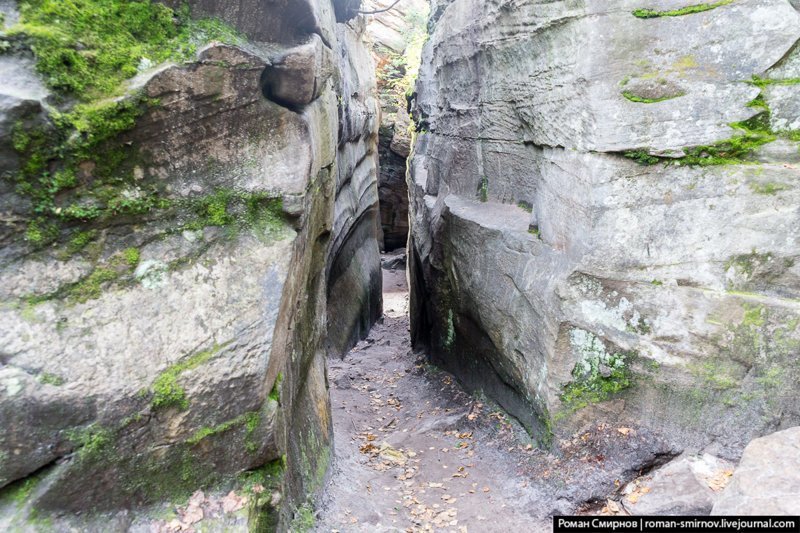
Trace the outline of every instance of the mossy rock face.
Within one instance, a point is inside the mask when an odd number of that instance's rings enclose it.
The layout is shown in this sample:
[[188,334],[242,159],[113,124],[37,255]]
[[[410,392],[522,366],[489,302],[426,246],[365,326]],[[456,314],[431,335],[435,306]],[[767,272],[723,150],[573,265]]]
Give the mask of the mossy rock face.
[[[4,123],[0,140],[16,158],[0,189],[2,205],[13,206],[13,223],[3,227],[3,284],[0,289],[3,340],[11,354],[0,374],[3,396],[0,409],[10,429],[0,437],[0,486],[22,478],[55,461],[60,463],[30,499],[35,508],[45,512],[107,510],[179,500],[195,490],[236,485],[241,475],[285,455],[300,463],[300,450],[288,451],[296,423],[316,446],[303,450],[307,467],[287,467],[287,479],[275,490],[286,496],[267,502],[287,524],[296,505],[319,487],[328,465],[330,424],[322,359],[326,298],[324,285],[334,209],[338,106],[333,65],[310,61],[306,78],[315,84],[305,113],[296,113],[264,98],[261,76],[271,57],[236,44],[245,38],[219,21],[189,19],[188,12],[148,1],[80,0],[65,2],[23,1],[22,21],[14,31],[15,53],[35,60],[51,91],[52,105],[21,107],[13,123]],[[319,31],[331,39],[319,44],[328,59],[340,56],[332,19]],[[74,58],[75,71],[61,70],[52,55],[60,47]],[[289,11],[271,14],[265,25],[291,26]],[[371,139],[372,121],[355,138]],[[358,103],[377,116],[366,96]],[[89,478],[96,480],[91,489],[81,488]],[[311,397],[302,410],[294,404]],[[360,241],[347,249],[358,253]]]

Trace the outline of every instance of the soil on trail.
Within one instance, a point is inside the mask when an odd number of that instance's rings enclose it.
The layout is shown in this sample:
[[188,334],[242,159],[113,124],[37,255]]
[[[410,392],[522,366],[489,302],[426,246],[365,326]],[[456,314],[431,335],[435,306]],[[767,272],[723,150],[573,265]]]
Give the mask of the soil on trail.
[[[631,459],[644,449],[632,428],[625,435],[595,422],[573,440],[560,442],[557,455],[536,449],[521,426],[487,401],[467,394],[451,375],[426,364],[423,354],[413,354],[409,339],[408,296],[404,270],[384,271],[384,316],[367,337],[342,359],[329,360],[329,376],[334,428],[335,462],[317,514],[315,530],[328,532],[431,531],[476,532],[551,531],[551,515],[578,512],[577,502],[604,499],[625,478],[636,477],[638,467]],[[645,468],[652,454],[643,454],[640,468]],[[614,461],[615,452],[623,454],[625,461]]]

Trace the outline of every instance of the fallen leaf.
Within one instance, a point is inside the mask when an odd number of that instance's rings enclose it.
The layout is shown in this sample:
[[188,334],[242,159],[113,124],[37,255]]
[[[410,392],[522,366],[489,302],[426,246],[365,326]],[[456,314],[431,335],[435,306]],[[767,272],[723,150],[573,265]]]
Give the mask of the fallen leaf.
[[616,430],[624,436],[628,436],[633,430],[630,428],[625,427],[621,427]]

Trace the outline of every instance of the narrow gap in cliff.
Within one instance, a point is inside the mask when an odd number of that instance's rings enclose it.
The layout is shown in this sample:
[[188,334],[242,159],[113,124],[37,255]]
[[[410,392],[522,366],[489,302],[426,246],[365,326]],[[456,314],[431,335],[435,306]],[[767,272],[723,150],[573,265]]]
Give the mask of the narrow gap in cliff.
[[408,235],[408,191],[406,183],[406,172],[407,160],[410,154],[413,125],[408,112],[409,98],[412,93],[420,63],[421,49],[426,37],[426,29],[429,7],[425,0],[402,0],[387,11],[380,11],[394,4],[394,0],[368,0],[361,5],[364,11],[378,13],[366,16],[368,37],[371,43],[376,69],[378,93],[381,109],[381,122],[379,134],[379,157],[380,161],[379,196],[381,227],[380,247],[383,252],[393,252],[405,248]]

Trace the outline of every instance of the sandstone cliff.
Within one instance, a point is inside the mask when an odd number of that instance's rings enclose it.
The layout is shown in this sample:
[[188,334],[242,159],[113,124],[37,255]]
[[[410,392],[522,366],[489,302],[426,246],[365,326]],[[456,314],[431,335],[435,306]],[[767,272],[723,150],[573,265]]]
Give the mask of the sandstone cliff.
[[595,2],[490,0],[438,0],[432,3],[431,34],[423,54],[415,116],[418,130],[409,177],[412,219],[411,258],[413,339],[473,389],[484,389],[545,441],[593,419],[648,426],[679,447],[712,445],[721,454],[734,454],[753,437],[800,422],[798,359],[800,344],[798,167],[800,13],[797,4],[784,0],[734,0],[693,6],[673,0]]
[[[373,67],[360,38],[361,28],[351,21],[359,2],[294,0],[277,7],[269,0],[231,2],[191,1],[191,17],[182,2],[120,4],[88,2],[102,11],[95,20],[124,25],[110,29],[70,21],[93,13],[58,12],[65,5],[21,2],[22,18],[13,3],[1,3],[6,27],[0,64],[3,81],[0,103],[1,308],[0,391],[0,485],[25,497],[2,502],[3,529],[67,512],[109,511],[114,529],[124,530],[147,518],[119,510],[180,501],[197,489],[250,491],[250,526],[262,530],[287,528],[296,508],[322,484],[330,457],[331,435],[324,356],[329,325],[335,334],[327,349],[342,350],[364,333],[380,313],[376,168],[377,120]],[[51,35],[59,35],[64,70],[44,56]],[[246,528],[247,508],[220,519]],[[136,25],[128,43],[125,22],[141,17],[154,27]],[[87,27],[93,32],[69,43],[70,31]],[[113,40],[99,48],[106,31],[113,31]],[[120,54],[105,63],[109,49]],[[133,66],[124,54],[138,54]]]

